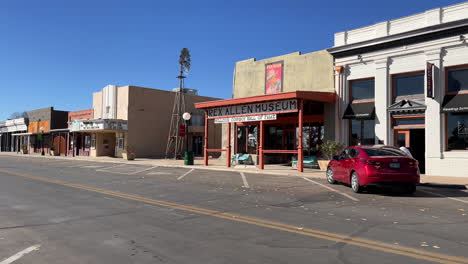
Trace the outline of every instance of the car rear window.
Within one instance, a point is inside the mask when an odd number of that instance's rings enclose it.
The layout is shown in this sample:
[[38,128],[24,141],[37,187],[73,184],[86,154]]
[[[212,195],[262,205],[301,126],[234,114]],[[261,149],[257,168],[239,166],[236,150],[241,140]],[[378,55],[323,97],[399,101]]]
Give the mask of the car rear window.
[[406,154],[400,150],[388,148],[365,148],[364,150],[369,157],[378,156],[406,156]]

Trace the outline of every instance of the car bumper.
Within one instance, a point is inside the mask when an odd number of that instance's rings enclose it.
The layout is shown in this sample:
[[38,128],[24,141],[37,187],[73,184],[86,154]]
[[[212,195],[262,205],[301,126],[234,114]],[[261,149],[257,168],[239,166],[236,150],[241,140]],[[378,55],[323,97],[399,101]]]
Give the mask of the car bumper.
[[418,175],[396,175],[393,174],[389,175],[382,175],[370,177],[366,177],[365,179],[360,180],[360,184],[364,186],[365,185],[387,185],[408,184],[416,184],[420,183],[420,176]]

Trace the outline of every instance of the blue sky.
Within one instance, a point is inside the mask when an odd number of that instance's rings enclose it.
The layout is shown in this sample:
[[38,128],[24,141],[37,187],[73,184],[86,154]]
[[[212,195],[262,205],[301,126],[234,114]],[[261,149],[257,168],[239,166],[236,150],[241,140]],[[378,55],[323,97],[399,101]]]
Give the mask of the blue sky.
[[225,98],[231,98],[233,68],[236,61],[252,58],[261,59],[298,51],[306,53],[333,46],[333,33],[413,14],[437,7],[460,3],[460,1],[439,0],[347,1],[275,0],[199,1],[140,1],[96,0],[90,1],[6,0],[0,2],[0,83],[1,87],[0,120],[6,119],[14,112],[53,106],[57,109],[71,111],[92,108],[92,93],[98,91],[107,84],[132,85],[168,90],[177,86],[178,56],[182,47],[188,47],[192,54],[192,69],[186,81],[186,87],[199,89],[201,95]]

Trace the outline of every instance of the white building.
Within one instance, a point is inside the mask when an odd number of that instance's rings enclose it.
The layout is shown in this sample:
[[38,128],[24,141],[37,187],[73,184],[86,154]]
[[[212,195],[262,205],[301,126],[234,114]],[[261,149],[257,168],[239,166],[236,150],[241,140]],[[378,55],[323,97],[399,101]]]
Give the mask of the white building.
[[468,176],[468,2],[434,9],[415,15],[383,22],[357,29],[335,33],[334,47],[328,50],[335,57],[335,86],[340,99],[336,110],[340,112],[340,117],[336,124],[339,131],[337,139],[348,144],[370,144],[405,145],[411,148],[414,156],[419,160],[427,175],[446,176]]

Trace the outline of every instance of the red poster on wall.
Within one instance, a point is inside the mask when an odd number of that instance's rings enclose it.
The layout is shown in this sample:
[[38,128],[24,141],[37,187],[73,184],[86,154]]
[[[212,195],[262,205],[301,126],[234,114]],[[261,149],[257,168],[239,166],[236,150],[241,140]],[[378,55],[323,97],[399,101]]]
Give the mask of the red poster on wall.
[[274,94],[282,92],[283,88],[283,62],[274,62],[276,63],[267,64],[266,66],[265,81],[265,94]]

